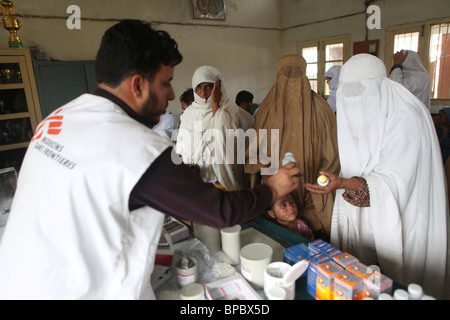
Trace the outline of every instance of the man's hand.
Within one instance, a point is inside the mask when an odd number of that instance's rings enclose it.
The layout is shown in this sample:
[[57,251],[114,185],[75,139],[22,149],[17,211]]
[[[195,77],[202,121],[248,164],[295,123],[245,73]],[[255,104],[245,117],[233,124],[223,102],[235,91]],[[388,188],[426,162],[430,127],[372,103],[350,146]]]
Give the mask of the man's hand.
[[272,175],[267,181],[267,185],[271,187],[273,195],[274,200],[278,198],[286,195],[300,187],[299,184],[300,178],[295,176],[296,174],[300,173],[300,171],[296,164],[291,162],[284,166],[279,169],[276,174]]

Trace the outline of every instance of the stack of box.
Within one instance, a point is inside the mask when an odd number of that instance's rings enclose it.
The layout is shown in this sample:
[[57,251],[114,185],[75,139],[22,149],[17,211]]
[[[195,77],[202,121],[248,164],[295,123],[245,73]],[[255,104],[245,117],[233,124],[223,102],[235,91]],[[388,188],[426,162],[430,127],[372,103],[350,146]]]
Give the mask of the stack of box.
[[309,263],[308,271],[304,273],[307,275],[307,292],[318,300],[360,300],[366,297],[377,299],[380,293],[391,293],[393,281],[381,273],[373,270],[360,262],[357,258],[346,252],[342,252],[324,241],[319,239],[308,243],[308,246],[304,243],[285,249],[283,253],[283,261],[292,265],[301,260],[308,259]]

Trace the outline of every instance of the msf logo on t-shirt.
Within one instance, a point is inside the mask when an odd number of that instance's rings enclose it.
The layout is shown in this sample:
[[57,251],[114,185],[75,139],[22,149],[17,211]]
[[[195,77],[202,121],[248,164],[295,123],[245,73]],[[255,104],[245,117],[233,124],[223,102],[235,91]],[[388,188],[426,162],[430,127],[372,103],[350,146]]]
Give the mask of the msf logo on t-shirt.
[[31,141],[40,140],[45,132],[50,135],[57,135],[61,132],[62,128],[63,120],[63,116],[61,115],[57,115],[63,110],[61,109],[60,109],[51,116],[44,120],[38,128],[37,128],[36,132]]

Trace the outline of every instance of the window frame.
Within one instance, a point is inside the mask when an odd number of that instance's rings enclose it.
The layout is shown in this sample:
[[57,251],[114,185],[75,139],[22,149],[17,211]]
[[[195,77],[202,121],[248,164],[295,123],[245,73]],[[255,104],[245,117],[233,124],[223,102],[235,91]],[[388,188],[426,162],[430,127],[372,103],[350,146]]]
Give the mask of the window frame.
[[[429,65],[430,59],[429,54],[430,46],[431,26],[444,23],[450,23],[450,17],[447,18],[435,19],[417,23],[414,23],[397,26],[393,26],[386,28],[385,58],[386,73],[389,74],[392,64],[394,53],[394,41],[395,35],[400,34],[414,32],[419,32],[418,54],[426,70],[430,75]],[[431,98],[431,104],[450,104],[450,98]]]
[[318,52],[317,63],[317,93],[326,98],[325,91],[326,87],[325,74],[326,70],[325,69],[326,62],[325,57],[326,46],[334,44],[343,43],[343,65],[350,57],[350,45],[351,41],[350,35],[342,35],[338,36],[329,38],[321,38],[313,40],[303,41],[299,41],[296,45],[298,54],[302,55],[302,49],[310,47],[316,47]]

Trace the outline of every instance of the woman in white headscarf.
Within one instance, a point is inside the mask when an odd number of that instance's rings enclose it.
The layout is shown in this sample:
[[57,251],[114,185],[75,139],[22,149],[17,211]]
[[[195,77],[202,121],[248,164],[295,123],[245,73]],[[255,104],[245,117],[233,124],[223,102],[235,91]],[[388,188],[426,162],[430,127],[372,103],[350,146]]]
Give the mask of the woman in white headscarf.
[[325,74],[325,77],[327,80],[328,85],[330,90],[330,94],[327,100],[328,103],[334,112],[336,112],[336,91],[338,87],[339,81],[340,71],[342,66],[338,65],[334,65],[336,66],[332,66]]
[[235,159],[226,159],[230,154],[231,150],[227,151],[226,136],[228,129],[238,129],[238,106],[228,97],[222,76],[218,69],[210,66],[201,66],[194,73],[192,80],[192,86],[194,90],[194,102],[184,112],[180,118],[181,122],[176,147],[177,153],[181,155],[184,163],[198,165],[200,169],[200,175],[204,181],[215,183],[217,182],[228,191],[239,190],[242,186],[242,173]]
[[400,50],[394,55],[393,64],[390,73],[389,78],[403,85],[420,100],[424,103],[428,110],[430,110],[431,104],[431,81],[428,73],[423,65],[419,56],[416,52],[409,50]]
[[380,59],[368,54],[361,54],[352,57],[342,68],[337,96],[337,115],[339,155],[341,162],[341,173],[339,177],[329,173],[329,186],[304,185],[311,192],[324,193],[336,190],[336,196],[332,219],[331,243],[340,249],[351,253],[367,264],[379,264],[383,273],[402,284],[417,283],[423,286],[425,292],[438,298],[449,298],[448,287],[449,233],[449,217],[443,165],[439,145],[430,113],[423,107],[422,103],[403,86],[387,78],[384,65]]

